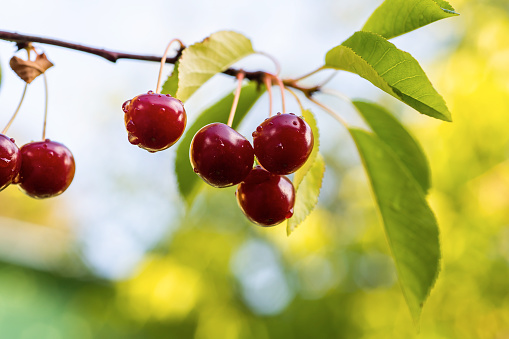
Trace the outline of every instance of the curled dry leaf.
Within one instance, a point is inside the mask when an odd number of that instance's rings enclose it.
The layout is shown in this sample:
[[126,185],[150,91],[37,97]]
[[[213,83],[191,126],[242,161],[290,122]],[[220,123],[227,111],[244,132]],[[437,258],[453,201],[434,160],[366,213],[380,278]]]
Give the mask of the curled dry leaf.
[[10,61],[10,66],[13,71],[23,80],[28,83],[31,83],[35,78],[43,73],[48,69],[54,65],[49,61],[44,53],[37,55],[35,61],[28,60],[24,60],[18,57],[13,56]]

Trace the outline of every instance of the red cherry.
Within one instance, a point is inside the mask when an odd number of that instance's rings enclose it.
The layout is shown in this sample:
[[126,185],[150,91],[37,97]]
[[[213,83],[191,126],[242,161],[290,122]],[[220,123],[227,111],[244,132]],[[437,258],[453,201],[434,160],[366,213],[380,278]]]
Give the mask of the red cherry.
[[314,142],[312,130],[308,124],[301,118],[291,113],[287,114],[279,114],[265,120],[253,133],[253,142],[255,154],[261,166],[272,173],[280,175],[286,175],[294,172],[302,166],[308,158],[312,150]]
[[19,172],[21,164],[21,156],[18,148],[14,142],[14,139],[11,139],[4,135],[0,133],[0,191],[5,188],[14,181]]
[[193,138],[190,148],[190,158],[191,164],[195,172],[206,182],[212,186],[217,187],[228,187],[240,183],[248,175],[252,168],[254,160],[254,152],[250,143],[247,139],[230,127],[222,123],[212,123],[200,129]]
[[161,151],[173,145],[183,134],[186,124],[186,113],[181,101],[168,95],[154,94],[151,90],[148,93],[137,96],[132,99],[125,102],[122,107],[125,114],[125,125],[128,132],[128,136],[129,142],[151,152]]
[[47,139],[44,141],[34,142],[24,145],[20,150],[22,161],[20,172],[20,187],[24,193],[35,198],[46,198],[56,196],[64,192],[69,186],[73,179],[75,171],[75,164],[73,156],[69,149],[62,144]]
[[295,202],[295,191],[292,183],[288,178],[270,173],[260,166],[256,166],[242,183],[238,185],[236,193],[238,204],[246,216],[253,222],[263,226],[272,226],[278,224],[292,216]]

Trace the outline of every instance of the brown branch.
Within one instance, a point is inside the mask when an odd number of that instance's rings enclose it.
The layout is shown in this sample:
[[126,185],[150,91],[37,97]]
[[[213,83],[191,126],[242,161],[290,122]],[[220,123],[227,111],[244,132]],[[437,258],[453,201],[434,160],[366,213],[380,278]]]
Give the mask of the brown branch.
[[[128,59],[160,62],[162,57],[156,56],[140,55],[106,50],[63,41],[55,39],[26,35],[10,32],[0,31],[0,39],[18,43],[18,47],[24,48],[26,44],[32,42],[56,46],[75,50],[99,56],[108,60],[108,61],[115,62],[120,59]],[[177,61],[182,51],[182,49],[178,51],[176,56],[172,58],[167,58],[166,62],[173,64]]]
[[[126,59],[148,61],[161,62],[162,57],[118,52],[107,50],[54,39],[27,35],[12,32],[0,31],[0,40],[3,40],[15,42],[20,49],[27,47],[31,42],[57,46],[99,56],[109,61],[114,62],[120,59]],[[292,79],[283,79],[284,85],[302,91],[308,97],[320,90],[320,86],[316,86],[307,88],[298,85],[296,80]],[[245,79],[255,81],[260,85],[264,83],[264,78],[267,72],[261,71],[253,71],[251,72],[243,71]],[[179,59],[185,47],[179,49],[174,57],[166,59],[166,63],[173,64]],[[222,73],[236,77],[242,71],[238,69],[229,68]]]

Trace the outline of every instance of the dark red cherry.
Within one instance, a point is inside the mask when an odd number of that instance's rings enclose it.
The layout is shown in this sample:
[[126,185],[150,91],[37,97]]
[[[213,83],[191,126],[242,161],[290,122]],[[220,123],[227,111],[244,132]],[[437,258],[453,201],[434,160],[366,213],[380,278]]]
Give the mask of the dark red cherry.
[[46,198],[56,196],[64,192],[69,186],[73,179],[75,171],[75,164],[73,156],[69,149],[62,144],[48,139],[44,141],[29,143],[21,147],[20,151],[22,159],[19,181],[21,190],[28,195],[35,198]]
[[228,187],[240,183],[248,175],[252,168],[254,160],[254,151],[249,141],[243,136],[230,127],[222,123],[212,123],[201,128],[194,136],[190,148],[190,158],[191,164],[195,172],[207,183],[215,187]]
[[4,135],[0,133],[0,191],[7,187],[10,183],[11,184],[19,172],[21,164],[21,156],[18,148],[15,144],[13,139],[11,139]]
[[255,154],[261,166],[273,174],[286,175],[294,172],[302,166],[308,158],[312,150],[314,142],[312,130],[308,124],[301,118],[293,114],[278,114],[264,121],[253,133],[253,144]]
[[161,151],[173,145],[183,134],[186,124],[187,119],[185,110],[181,101],[168,95],[154,94],[151,90],[148,93],[137,96],[132,99],[125,102],[122,107],[125,114],[125,124],[128,134],[129,142],[151,152]]
[[238,203],[245,215],[253,222],[263,226],[272,226],[278,224],[292,216],[295,202],[295,191],[293,185],[289,179],[283,176],[273,174],[267,171],[260,166],[256,166],[250,173],[242,183],[238,185],[236,194]]

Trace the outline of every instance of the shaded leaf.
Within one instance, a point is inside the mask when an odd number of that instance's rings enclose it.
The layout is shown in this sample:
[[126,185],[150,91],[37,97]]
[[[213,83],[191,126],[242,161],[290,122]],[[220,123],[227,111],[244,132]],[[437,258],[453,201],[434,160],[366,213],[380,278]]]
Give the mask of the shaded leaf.
[[163,85],[161,91],[162,94],[169,94],[173,97],[176,97],[176,95],[178,87],[178,72],[179,62],[176,62],[173,69],[172,73],[167,79]]
[[241,34],[230,31],[220,31],[211,35],[203,41],[186,48],[183,52],[179,60],[178,75],[178,88],[176,97],[182,101],[186,101],[193,93],[214,75],[223,71],[230,67],[231,65],[254,52],[250,40]]
[[374,135],[363,130],[352,128],[350,132],[356,144],[371,184],[375,199],[382,218],[386,236],[395,262],[400,283],[408,306],[415,323],[418,323],[423,305],[429,294],[436,280],[439,271],[440,251],[438,226],[435,217],[428,204],[421,188],[409,172],[387,145]]
[[[192,125],[188,127],[178,146],[176,153],[175,169],[177,177],[179,192],[189,206],[194,199],[198,185],[204,181],[194,172],[189,160],[189,150],[191,142],[196,132],[204,126],[216,122],[226,123],[230,112],[234,97],[234,93],[231,93],[201,113]],[[257,88],[257,84],[253,82],[243,86],[232,127],[236,129],[242,120],[254,104],[265,91]]]
[[443,99],[435,90],[417,61],[408,53],[400,50],[384,38],[374,33],[368,32],[357,32],[342,44],[330,50],[326,56],[326,67],[355,73],[368,80],[376,86],[422,113],[446,121],[451,121],[451,115]]
[[372,14],[362,29],[363,31],[367,31],[379,34],[387,39],[401,35],[429,24],[442,19],[458,15],[447,1],[443,0],[385,0]]
[[323,157],[318,153],[304,177],[303,177],[299,183],[298,190],[296,187],[296,197],[293,216],[287,221],[287,233],[288,235],[303,222],[316,206],[320,192],[325,171],[325,165]]
[[354,105],[375,134],[390,148],[419,184],[425,193],[429,190],[431,184],[430,171],[427,159],[421,147],[405,128],[395,117],[382,107],[376,104],[360,101],[353,101]]

